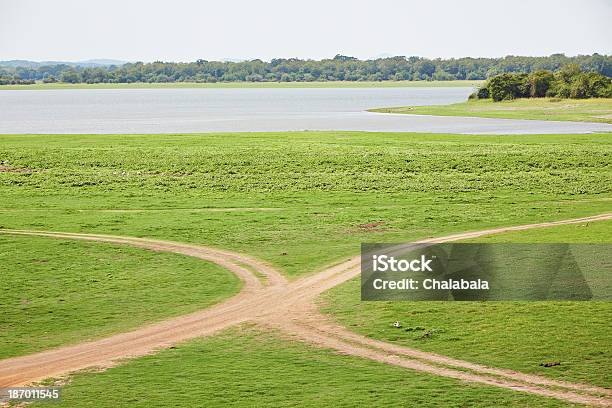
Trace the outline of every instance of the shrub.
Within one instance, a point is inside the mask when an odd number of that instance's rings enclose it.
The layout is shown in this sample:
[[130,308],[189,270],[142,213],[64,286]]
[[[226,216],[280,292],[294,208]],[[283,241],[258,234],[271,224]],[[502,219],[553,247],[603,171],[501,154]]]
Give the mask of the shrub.
[[470,100],[487,99],[490,97],[488,87],[488,83],[485,83],[484,85],[477,89],[471,94],[469,95],[468,99]]
[[517,74],[505,73],[496,76],[490,79],[487,87],[490,95],[494,101],[511,100],[517,98],[524,97],[529,95],[529,88],[527,82],[527,74]]
[[569,88],[570,98],[581,99],[588,98],[590,93],[589,79],[586,75],[582,74],[575,78],[572,82]]
[[485,85],[478,89],[476,94],[478,99],[487,99],[490,97],[490,93],[488,88],[488,84],[485,84]]
[[589,97],[612,98],[612,79],[601,74],[592,72],[584,75],[588,76],[589,85]]
[[82,82],[82,77],[80,73],[73,69],[71,70],[65,71],[61,73],[60,77],[60,81],[66,83],[78,83]]
[[[569,89],[569,97],[579,99],[601,97],[612,97],[612,80],[600,74],[594,73],[580,73],[574,78],[567,88]],[[566,88],[563,93],[567,93]]]
[[541,70],[528,75],[506,73],[495,76],[489,80],[487,84],[477,92],[473,98],[483,99],[490,96],[495,101],[508,100],[521,97],[539,97],[574,98],[578,99],[599,97],[604,98],[612,98],[612,79],[604,75],[594,72],[582,72],[577,64],[568,64],[555,74],[549,71]]
[[578,64],[567,64],[562,67],[555,75],[556,81],[561,82],[567,84],[571,84],[576,77],[582,72]]
[[547,92],[553,83],[554,79],[554,75],[549,71],[542,70],[534,72],[527,77],[527,85],[529,89],[529,97],[542,97],[546,96]]

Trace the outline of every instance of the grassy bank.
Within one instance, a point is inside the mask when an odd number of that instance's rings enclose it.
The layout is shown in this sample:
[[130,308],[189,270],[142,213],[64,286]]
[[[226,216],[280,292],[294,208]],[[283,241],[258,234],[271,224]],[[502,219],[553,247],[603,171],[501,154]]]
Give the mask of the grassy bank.
[[469,101],[450,105],[395,107],[370,109],[374,112],[428,115],[481,117],[488,118],[545,120],[612,123],[612,99],[562,99],[540,98],[532,98],[509,101],[495,102],[488,100]]
[[[610,387],[612,382],[608,368],[612,365],[612,357],[609,352],[612,329],[609,324],[610,303],[604,302],[360,302],[360,280],[355,279],[326,293],[321,302],[324,311],[352,329],[370,337],[497,367],[501,367],[568,380],[578,381]],[[472,240],[472,242],[516,242],[611,243],[612,221],[554,227],[545,229],[514,232]],[[539,364],[556,360],[562,365],[546,368]],[[399,330],[390,326],[393,321],[400,321],[404,327]],[[424,338],[423,334],[427,329],[435,334]],[[595,293],[602,288],[592,288]]]
[[123,331],[171,316],[185,314],[211,305],[237,292],[241,285],[238,278],[222,268],[195,258],[107,244],[68,241],[45,238],[0,235],[0,359],[25,354]]
[[[433,376],[322,350],[243,327],[224,332],[214,337],[192,341],[171,349],[131,361],[101,373],[76,374],[62,392],[62,402],[53,405],[60,407],[112,407],[123,406],[155,408],[172,406],[197,407],[204,405],[208,407],[320,407],[324,406],[345,407],[365,406],[374,407],[404,407],[408,406],[431,407],[490,407],[493,400],[497,406],[512,407],[540,406],[547,407],[571,406],[555,400],[498,388],[468,384],[446,378]],[[44,402],[31,407],[47,407]]]
[[451,80],[449,81],[341,81],[289,82],[228,82],[206,83],[185,82],[165,83],[104,83],[92,84],[80,83],[76,84],[62,83],[38,83],[30,85],[0,85],[0,90],[34,90],[57,89],[138,89],[211,88],[375,88],[398,87],[477,87],[484,81],[468,80]]

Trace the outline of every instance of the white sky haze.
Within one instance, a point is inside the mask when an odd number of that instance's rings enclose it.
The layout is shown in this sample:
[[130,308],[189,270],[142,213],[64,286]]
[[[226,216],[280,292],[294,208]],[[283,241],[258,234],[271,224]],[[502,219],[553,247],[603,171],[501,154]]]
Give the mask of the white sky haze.
[[107,58],[130,61],[191,61],[201,58],[209,60],[290,57],[321,59],[340,53],[365,59],[386,55],[441,57],[525,55],[548,55],[559,52],[568,55],[599,53],[610,54],[612,50],[612,0],[519,0],[515,1],[489,0],[378,1],[312,0],[298,2],[271,0],[254,1],[138,0],[103,0],[87,1],[65,0],[0,0],[0,60],[18,59],[75,61],[98,58]]

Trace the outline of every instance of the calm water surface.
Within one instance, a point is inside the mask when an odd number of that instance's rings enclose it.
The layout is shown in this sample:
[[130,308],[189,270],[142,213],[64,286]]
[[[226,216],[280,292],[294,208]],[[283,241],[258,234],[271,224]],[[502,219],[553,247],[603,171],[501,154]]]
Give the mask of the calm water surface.
[[561,133],[601,131],[612,131],[612,125],[552,122],[378,114],[365,112],[367,108],[395,106],[445,104],[464,101],[473,88],[379,88],[357,89],[336,88],[332,89],[107,89],[33,90],[0,91],[0,133],[160,133],[234,131],[337,130],[398,131],[473,133]]

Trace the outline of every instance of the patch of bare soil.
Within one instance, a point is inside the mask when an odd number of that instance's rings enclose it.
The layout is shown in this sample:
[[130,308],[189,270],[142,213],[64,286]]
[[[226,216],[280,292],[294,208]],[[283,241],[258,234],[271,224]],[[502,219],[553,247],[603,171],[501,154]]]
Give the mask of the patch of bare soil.
[[357,227],[360,232],[373,232],[373,233],[386,231],[385,227],[385,223],[381,221],[377,222],[373,222],[361,224],[360,223]]
[[19,168],[3,164],[1,164],[0,167],[0,173],[32,173],[32,170],[27,168]]

